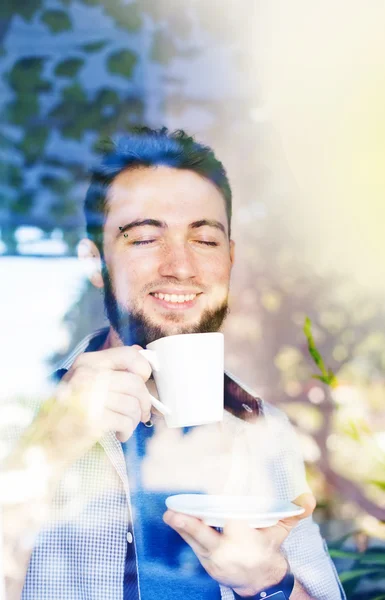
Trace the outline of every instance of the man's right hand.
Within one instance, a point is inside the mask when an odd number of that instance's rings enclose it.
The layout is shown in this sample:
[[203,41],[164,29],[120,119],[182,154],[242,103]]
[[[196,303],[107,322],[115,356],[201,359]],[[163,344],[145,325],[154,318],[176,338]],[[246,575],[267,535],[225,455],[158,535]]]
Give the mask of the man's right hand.
[[145,383],[151,375],[151,368],[148,362],[139,352],[140,346],[127,346],[80,354],[74,362],[72,366],[62,379],[57,389],[56,397],[59,404],[78,406],[84,416],[83,425],[83,432],[78,430],[78,434],[90,438],[90,442],[95,441],[109,430],[116,432],[119,441],[124,442],[130,438],[140,421],[147,422],[151,415],[151,403],[150,396]]
[[[24,476],[30,468],[34,467],[34,482],[36,486],[36,495],[28,496],[13,504],[6,504],[3,508],[3,563],[7,595],[10,600],[20,600],[25,576],[36,535],[49,515],[49,506],[62,472],[86,452],[109,430],[116,432],[118,439],[123,442],[131,436],[140,421],[148,422],[151,412],[150,396],[145,383],[151,375],[150,365],[139,352],[140,346],[114,348],[80,355],[58,385],[54,396],[43,403],[37,416],[26,430],[2,467],[3,474],[10,472]],[[31,486],[31,479],[26,479],[22,486]]]

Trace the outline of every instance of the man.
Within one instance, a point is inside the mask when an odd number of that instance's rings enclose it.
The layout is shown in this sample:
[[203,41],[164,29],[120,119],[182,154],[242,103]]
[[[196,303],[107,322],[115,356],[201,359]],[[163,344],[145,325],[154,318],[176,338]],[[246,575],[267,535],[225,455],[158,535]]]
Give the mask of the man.
[[[231,376],[225,373],[225,418],[222,425],[196,427],[188,435],[165,428],[163,419],[151,405],[150,394],[157,395],[148,362],[139,353],[140,348],[160,337],[183,333],[217,331],[226,317],[230,276],[234,258],[234,243],[231,239],[231,191],[224,168],[211,151],[182,132],[154,131],[143,128],[124,138],[107,152],[101,164],[95,169],[85,203],[88,236],[79,246],[80,257],[92,264],[91,283],[104,291],[105,308],[111,327],[86,338],[56,373],[59,382],[50,414],[64,410],[64,417],[51,433],[48,453],[55,472],[55,481],[60,478],[49,519],[36,539],[23,589],[23,600],[96,599],[110,600],[165,597],[170,598],[259,598],[332,600],[345,597],[311,514],[315,504],[305,482],[303,465],[290,424],[282,413],[251,394]],[[142,489],[171,489],[173,476],[178,488],[253,496],[268,486],[278,499],[293,500],[306,509],[302,516],[281,521],[274,527],[254,530],[230,521],[221,533],[197,519],[168,510],[164,515],[161,545],[172,529],[190,546],[207,576],[200,590],[186,589],[182,579],[160,583],[161,578],[141,556],[138,524],[146,509]],[[194,439],[196,443],[188,461],[176,461]],[[159,548],[164,556],[173,548]],[[140,484],[134,477],[141,473]]]

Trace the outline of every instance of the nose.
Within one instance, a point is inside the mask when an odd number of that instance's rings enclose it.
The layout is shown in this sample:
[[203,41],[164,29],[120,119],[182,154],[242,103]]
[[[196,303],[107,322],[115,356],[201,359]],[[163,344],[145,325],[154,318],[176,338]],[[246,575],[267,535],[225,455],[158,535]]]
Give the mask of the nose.
[[159,269],[159,274],[163,277],[173,277],[181,281],[192,278],[196,276],[196,268],[192,251],[187,244],[184,244],[174,244],[165,248]]

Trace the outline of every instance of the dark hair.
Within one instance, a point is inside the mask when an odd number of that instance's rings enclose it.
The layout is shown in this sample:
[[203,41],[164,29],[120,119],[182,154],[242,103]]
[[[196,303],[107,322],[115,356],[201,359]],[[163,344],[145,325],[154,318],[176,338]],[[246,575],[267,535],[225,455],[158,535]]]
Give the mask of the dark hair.
[[110,140],[105,144],[104,155],[100,163],[92,169],[91,183],[87,191],[84,206],[87,234],[103,254],[103,228],[108,211],[107,198],[108,190],[117,175],[124,171],[135,168],[163,165],[179,169],[188,169],[200,175],[213,183],[222,194],[224,198],[228,223],[229,235],[230,231],[232,208],[232,195],[228,179],[222,163],[216,158],[212,149],[197,142],[182,130],[171,132],[165,127],[158,130],[154,130],[147,127],[139,127],[121,137],[116,143]]

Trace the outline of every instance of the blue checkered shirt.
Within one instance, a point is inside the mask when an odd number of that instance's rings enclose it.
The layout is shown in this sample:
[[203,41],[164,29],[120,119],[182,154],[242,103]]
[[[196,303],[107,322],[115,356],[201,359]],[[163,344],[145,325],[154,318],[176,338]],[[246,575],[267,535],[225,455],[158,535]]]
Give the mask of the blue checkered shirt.
[[[163,567],[152,556],[154,550],[165,557],[172,554],[176,538],[168,538],[170,528],[161,529],[161,516],[165,509],[163,502],[154,518],[152,531],[148,532],[140,526],[147,505],[142,501],[144,492],[153,492],[158,499],[173,493],[196,491],[241,495],[255,495],[269,491],[276,499],[291,500],[308,490],[303,462],[294,430],[283,412],[261,400],[232,376],[225,374],[225,417],[223,423],[195,428],[189,432],[167,430],[161,418],[146,442],[145,455],[132,460],[112,432],[107,433],[91,450],[68,469],[60,483],[53,503],[51,517],[39,535],[32,555],[21,600],[148,600],[161,596],[168,600],[215,597],[225,600],[234,600],[232,590],[211,581],[210,595],[203,593],[210,582],[199,584],[189,597],[188,590],[196,580],[203,583],[202,572],[183,554],[185,545],[180,547],[181,554]],[[314,600],[336,600],[346,598],[318,527],[311,518],[305,518],[292,530],[282,547],[295,577]],[[76,356],[82,352],[98,348],[106,332],[100,330],[83,341],[63,364],[59,376],[69,369]],[[182,566],[176,576],[177,558]],[[184,586],[190,574],[191,585]],[[135,476],[140,472],[140,485]]]

